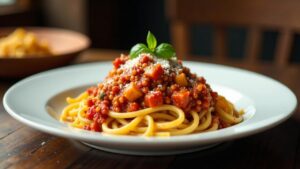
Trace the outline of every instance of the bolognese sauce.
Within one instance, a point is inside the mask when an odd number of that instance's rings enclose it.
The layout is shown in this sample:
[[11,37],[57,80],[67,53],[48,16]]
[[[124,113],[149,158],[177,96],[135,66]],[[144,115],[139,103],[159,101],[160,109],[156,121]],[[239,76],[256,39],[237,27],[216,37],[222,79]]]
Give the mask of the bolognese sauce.
[[[129,59],[128,55],[122,55],[113,61],[113,68],[103,82],[100,83],[96,86],[87,89],[87,92],[90,97],[87,101],[88,109],[86,115],[88,119],[93,121],[93,123],[83,127],[84,129],[96,131],[101,131],[101,126],[107,119],[109,111],[120,112],[131,112],[147,108],[160,106],[165,104],[169,105],[173,105],[183,110],[188,118],[191,115],[188,113],[193,111],[198,112],[214,107],[218,94],[212,90],[203,77],[198,77],[187,68],[182,65],[182,61],[175,58],[167,60],[158,58],[148,53],[144,53],[133,59]],[[218,120],[216,117],[212,120]]]

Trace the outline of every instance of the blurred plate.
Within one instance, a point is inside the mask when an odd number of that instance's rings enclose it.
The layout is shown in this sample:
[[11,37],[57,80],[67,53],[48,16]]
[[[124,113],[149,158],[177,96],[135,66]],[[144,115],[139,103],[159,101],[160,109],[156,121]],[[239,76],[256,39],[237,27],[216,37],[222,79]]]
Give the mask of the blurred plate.
[[[53,28],[27,27],[23,27],[28,31],[32,32],[36,35],[38,39],[42,39],[48,42],[50,47],[53,51],[55,55],[53,56],[48,56],[38,57],[32,56],[24,58],[0,58],[0,77],[5,78],[23,77],[29,75],[45,70],[65,65],[70,62],[78,56],[78,54],[89,47],[90,41],[88,37],[82,34],[73,31],[61,29]],[[17,28],[0,28],[0,37],[6,36],[15,30]]]
[[21,122],[27,125],[47,133],[62,137],[74,139],[81,141],[89,146],[107,151],[126,154],[143,155],[164,155],[186,153],[211,147],[221,142],[235,139],[251,135],[268,129],[282,122],[291,116],[296,107],[297,101],[295,96],[292,91],[282,84],[277,81],[265,76],[250,71],[218,65],[193,62],[184,62],[184,65],[190,68],[192,72],[205,77],[213,89],[230,100],[238,109],[244,109],[245,113],[243,122],[239,124],[220,130],[202,133],[177,136],[173,136],[166,138],[148,138],[133,136],[110,136],[97,132],[83,130],[70,127],[58,120],[63,107],[67,105],[65,100],[67,96],[73,97],[86,90],[87,87],[95,84],[104,79],[108,72],[112,67],[110,62],[102,62],[100,63],[93,63],[71,66],[48,71],[27,78],[19,82],[10,88],[6,93],[4,97],[3,102],[5,108],[9,114]]

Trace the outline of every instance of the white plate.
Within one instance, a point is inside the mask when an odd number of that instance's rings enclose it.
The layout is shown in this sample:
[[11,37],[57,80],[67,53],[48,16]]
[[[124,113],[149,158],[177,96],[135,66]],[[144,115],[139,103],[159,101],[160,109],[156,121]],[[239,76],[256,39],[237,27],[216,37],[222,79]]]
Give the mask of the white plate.
[[295,95],[284,85],[268,77],[252,72],[234,68],[218,65],[193,62],[184,62],[184,65],[190,68],[192,72],[205,77],[212,88],[233,102],[235,106],[239,109],[243,108],[246,112],[244,116],[245,121],[237,125],[221,130],[204,133],[179,136],[173,136],[169,138],[147,138],[131,136],[109,136],[94,132],[71,128],[66,125],[61,123],[56,119],[59,115],[62,109],[66,104],[65,100],[66,96],[74,96],[84,91],[86,87],[100,82],[107,74],[111,67],[111,62],[85,64],[56,69],[34,75],[23,80],[12,86],[6,93],[3,100],[4,106],[8,113],[18,120],[32,127],[41,131],[62,137],[76,139],[96,148],[108,151],[127,154],[146,155],[162,155],[189,152],[210,147],[214,144],[247,136],[266,130],[280,123],[286,119],[292,114],[296,107],[297,101]]

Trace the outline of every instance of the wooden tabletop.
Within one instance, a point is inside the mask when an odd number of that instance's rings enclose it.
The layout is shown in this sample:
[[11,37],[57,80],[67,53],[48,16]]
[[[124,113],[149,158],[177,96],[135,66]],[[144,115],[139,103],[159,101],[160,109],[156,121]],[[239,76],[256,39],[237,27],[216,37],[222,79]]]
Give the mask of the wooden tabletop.
[[[293,116],[283,123],[265,132],[248,137],[224,143],[214,148],[207,150],[188,154],[169,156],[151,157],[120,155],[93,149],[83,145],[76,141],[58,137],[40,132],[24,125],[17,121],[7,114],[2,105],[2,98],[6,90],[18,80],[2,80],[0,82],[0,96],[1,100],[0,109],[0,168],[26,168],[30,169],[35,168],[101,168],[105,169],[116,168],[120,169],[131,168],[139,168],[144,169],[148,168],[163,169],[182,168],[233,169],[237,168],[242,169],[270,168],[275,169],[291,169],[300,168],[300,107],[298,106]],[[229,65],[247,69],[264,74],[280,81],[286,85],[300,98],[300,65],[293,65],[286,68],[272,66],[271,64],[259,64],[251,65],[238,62],[227,62],[222,63]],[[78,59],[76,63],[100,60],[109,60],[119,55],[119,51],[95,50],[89,50]]]

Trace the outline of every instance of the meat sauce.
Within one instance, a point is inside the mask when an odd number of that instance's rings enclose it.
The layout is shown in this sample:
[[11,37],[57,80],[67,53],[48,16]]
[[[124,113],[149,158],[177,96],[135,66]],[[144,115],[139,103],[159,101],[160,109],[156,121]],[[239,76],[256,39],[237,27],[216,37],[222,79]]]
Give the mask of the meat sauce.
[[183,66],[181,61],[176,59],[162,60],[148,54],[141,54],[140,56],[134,59],[129,59],[127,55],[122,55],[113,61],[113,68],[103,82],[94,87],[89,88],[87,91],[90,97],[86,104],[89,107],[87,113],[87,118],[93,121],[92,125],[84,127],[88,130],[101,131],[100,125],[107,119],[109,111],[122,112],[130,112],[151,107],[156,107],[165,104],[174,105],[182,109],[188,117],[191,111],[199,112],[214,106],[217,97],[217,93],[213,92],[203,77],[198,77],[187,68]]

